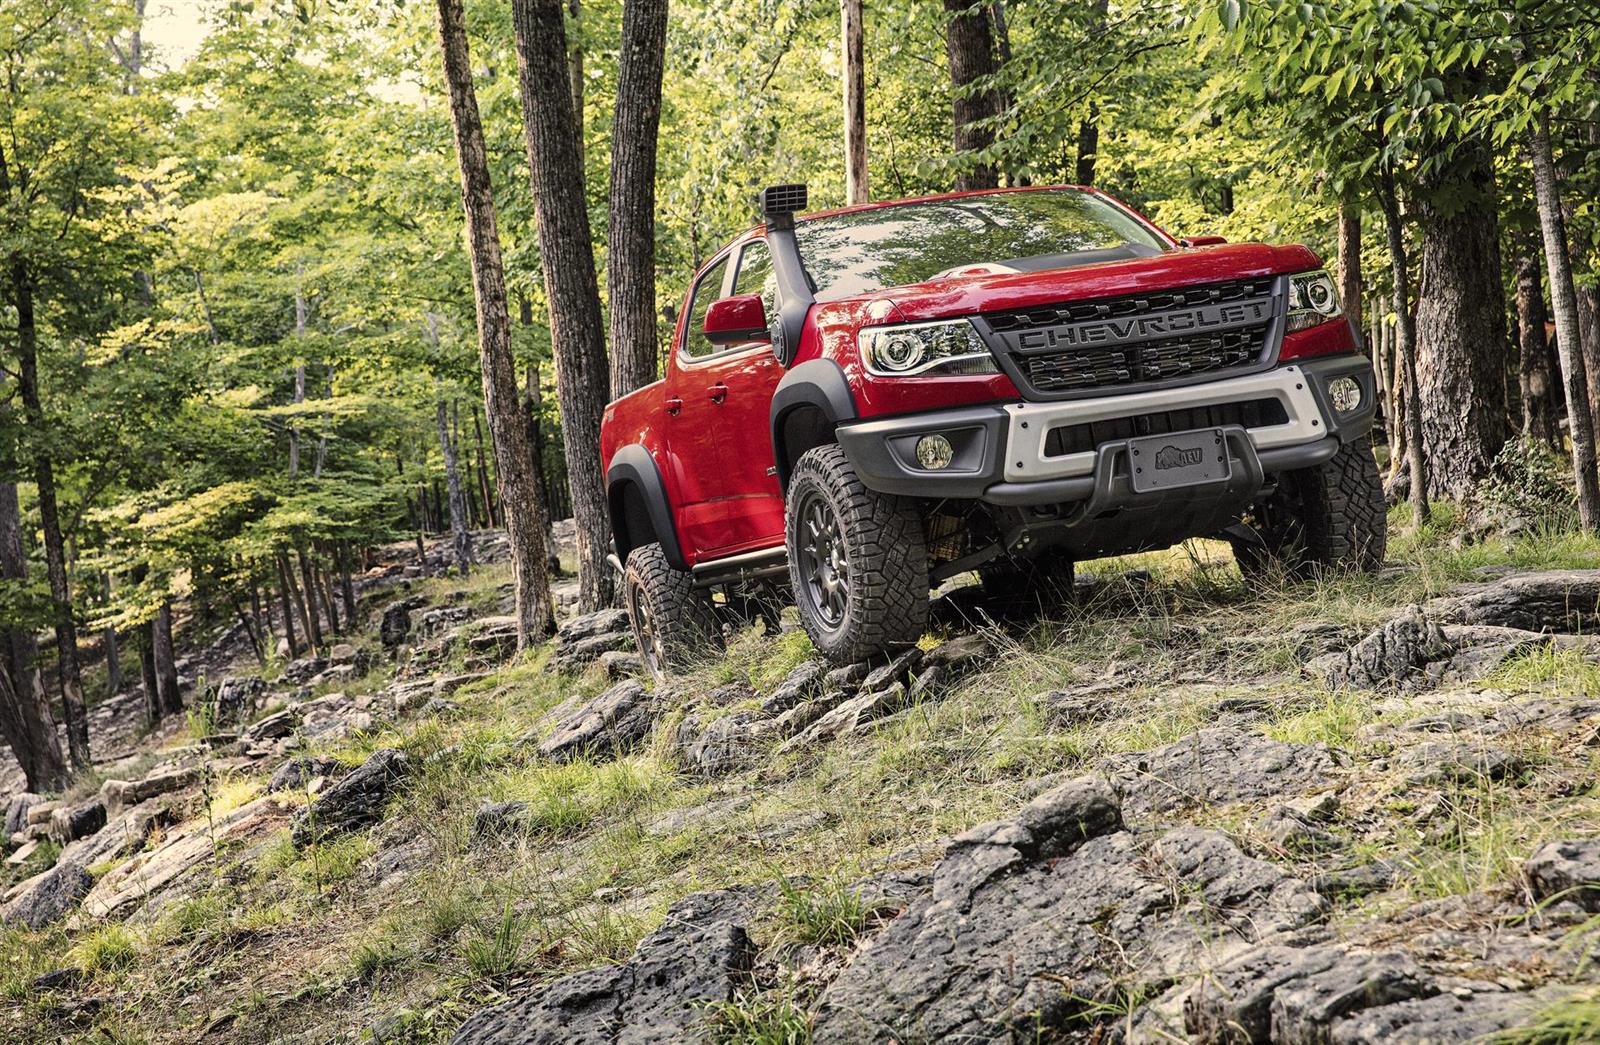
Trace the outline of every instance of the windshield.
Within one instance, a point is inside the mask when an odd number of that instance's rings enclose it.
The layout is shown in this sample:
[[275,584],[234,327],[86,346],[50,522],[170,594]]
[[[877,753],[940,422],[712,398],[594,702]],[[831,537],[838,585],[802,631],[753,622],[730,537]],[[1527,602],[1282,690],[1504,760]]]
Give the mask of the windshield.
[[941,274],[967,271],[1030,271],[1152,255],[1170,246],[1157,232],[1101,198],[1083,191],[1065,189],[1004,192],[901,205],[803,221],[796,232],[799,249],[820,301],[834,300],[927,281]]

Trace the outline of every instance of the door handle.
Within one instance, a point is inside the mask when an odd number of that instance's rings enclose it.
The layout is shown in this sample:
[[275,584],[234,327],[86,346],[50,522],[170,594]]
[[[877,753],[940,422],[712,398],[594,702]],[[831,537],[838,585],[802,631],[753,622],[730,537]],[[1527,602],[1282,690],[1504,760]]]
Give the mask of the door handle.
[[665,405],[666,410],[669,415],[675,416],[679,414],[683,405],[683,400],[678,397],[671,397],[666,400]]
[[721,403],[726,397],[728,393],[728,387],[723,383],[719,382],[707,389],[710,399],[715,403]]

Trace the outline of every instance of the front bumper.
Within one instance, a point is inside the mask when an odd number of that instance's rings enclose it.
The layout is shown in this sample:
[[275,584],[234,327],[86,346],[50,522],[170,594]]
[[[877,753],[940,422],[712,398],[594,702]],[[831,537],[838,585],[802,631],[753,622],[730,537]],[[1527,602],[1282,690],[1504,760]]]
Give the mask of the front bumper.
[[[1346,354],[1289,363],[1267,371],[1195,385],[1060,402],[991,404],[859,422],[839,427],[836,435],[864,484],[877,492],[931,499],[969,499],[1005,506],[1034,506],[1086,502],[1099,511],[1140,499],[1151,504],[1225,496],[1228,500],[1249,499],[1269,475],[1316,465],[1332,457],[1341,445],[1370,431],[1377,399],[1371,365],[1362,355]],[[1266,406],[1266,423],[1254,425],[1203,422],[1189,427],[1226,429],[1233,465],[1228,483],[1139,495],[1132,494],[1126,481],[1127,437],[1098,441],[1092,448],[1063,452],[1050,433],[1057,429],[1099,425],[1143,435],[1141,428],[1174,416],[1223,416],[1230,408],[1246,403]],[[918,466],[914,449],[918,438],[935,433],[947,436],[955,451],[951,465],[939,471]],[[1327,389],[1333,378],[1352,377],[1362,390],[1359,408],[1342,415],[1332,410]]]

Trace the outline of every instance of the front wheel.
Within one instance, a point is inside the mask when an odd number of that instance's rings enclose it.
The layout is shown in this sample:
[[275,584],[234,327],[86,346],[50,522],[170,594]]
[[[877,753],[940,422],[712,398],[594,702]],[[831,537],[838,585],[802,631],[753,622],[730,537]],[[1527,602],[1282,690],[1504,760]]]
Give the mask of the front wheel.
[[841,447],[832,444],[807,451],[796,464],[786,497],[786,543],[792,587],[801,623],[819,652],[832,663],[844,665],[915,644],[926,629],[930,603],[927,555],[921,517],[912,502],[869,490],[862,484]]
[[1369,439],[1364,436],[1343,445],[1335,456],[1322,464],[1282,475],[1274,494],[1252,508],[1240,531],[1229,537],[1242,572],[1251,580],[1278,572],[1291,577],[1306,577],[1322,570],[1374,570],[1382,564],[1386,551],[1386,503]]
[[628,556],[624,577],[626,605],[643,663],[656,679],[661,680],[672,670],[686,667],[720,649],[721,636],[711,600],[703,590],[695,588],[691,573],[671,566],[658,542],[633,549]]

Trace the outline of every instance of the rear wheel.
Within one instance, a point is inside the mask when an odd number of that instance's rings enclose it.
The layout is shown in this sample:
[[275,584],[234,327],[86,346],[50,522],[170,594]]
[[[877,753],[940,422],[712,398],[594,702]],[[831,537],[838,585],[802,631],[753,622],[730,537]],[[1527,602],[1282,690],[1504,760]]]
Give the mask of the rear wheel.
[[808,450],[795,466],[786,499],[786,540],[792,587],[802,625],[819,651],[832,663],[849,664],[916,643],[926,629],[929,607],[928,562],[920,514],[910,501],[870,491],[861,483],[843,450],[835,444]]
[[1370,572],[1382,564],[1386,551],[1386,503],[1369,439],[1365,436],[1343,445],[1335,456],[1320,465],[1283,474],[1273,495],[1253,507],[1243,523],[1243,531],[1230,535],[1236,559],[1247,579],[1278,573],[1303,578],[1322,570],[1350,569]]
[[628,556],[624,578],[625,600],[643,663],[657,679],[664,678],[670,671],[688,666],[720,648],[721,636],[711,601],[705,591],[695,588],[691,573],[672,567],[658,542],[633,549]]

